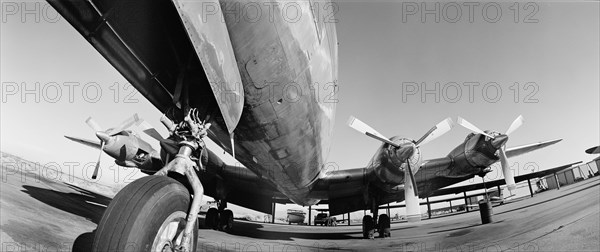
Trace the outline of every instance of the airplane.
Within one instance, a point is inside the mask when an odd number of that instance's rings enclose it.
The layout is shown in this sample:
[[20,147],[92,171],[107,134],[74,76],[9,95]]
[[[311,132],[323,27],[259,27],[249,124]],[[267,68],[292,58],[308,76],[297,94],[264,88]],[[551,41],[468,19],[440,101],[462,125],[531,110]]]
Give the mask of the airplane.
[[[317,186],[315,190],[330,191],[329,199],[321,201],[329,203],[329,212],[333,215],[365,209],[359,196],[363,187],[360,181],[369,176],[374,177],[368,182],[371,195],[368,200],[362,199],[365,202],[369,201],[371,210],[375,217],[365,216],[363,220],[363,237],[371,237],[373,230],[364,229],[366,223],[374,222],[377,227],[377,206],[393,202],[406,201],[407,221],[420,221],[419,203],[417,197],[424,198],[434,195],[440,189],[472,178],[476,175],[483,177],[491,170],[490,166],[500,161],[508,189],[512,192],[515,188],[515,180],[509,165],[508,158],[518,156],[559,142],[563,139],[546,141],[509,148],[505,147],[509,135],[522,125],[524,121],[523,116],[518,116],[504,134],[489,130],[483,131],[459,116],[457,123],[462,126],[474,132],[469,134],[464,141],[456,147],[445,157],[422,161],[419,146],[434,139],[452,128],[451,120],[447,119],[435,126],[422,137],[416,141],[396,136],[388,139],[371,127],[355,118],[350,119],[349,126],[366,135],[382,142],[382,145],[366,168],[367,173],[360,168],[341,171],[333,176],[346,176],[342,187],[349,183],[354,183],[355,191],[342,193],[342,188],[321,187]],[[386,236],[384,225],[379,225],[378,230],[380,236]],[[389,216],[383,216],[385,225],[389,222]],[[338,193],[332,197],[331,192]],[[361,176],[361,172],[368,175]],[[414,189],[409,188],[411,184]]]
[[[502,140],[487,139],[481,134],[471,136],[447,157],[428,161],[414,167],[417,174],[401,175],[408,171],[418,150],[416,141],[394,137],[377,149],[376,154],[367,167],[330,171],[326,163],[332,137],[338,89],[338,44],[334,17],[335,5],[328,1],[263,1],[253,2],[253,8],[265,14],[265,18],[251,19],[237,15],[249,2],[237,0],[212,0],[196,1],[174,0],[140,1],[94,0],[47,0],[51,5],[68,22],[150,102],[165,115],[161,121],[169,131],[169,136],[163,138],[153,127],[143,130],[160,142],[160,153],[146,148],[140,137],[125,130],[97,133],[101,149],[116,159],[117,163],[132,164],[153,175],[136,180],[124,187],[109,204],[95,232],[92,251],[126,250],[137,251],[195,251],[198,235],[198,215],[203,195],[211,196],[219,202],[218,208],[207,211],[205,225],[228,231],[233,227],[233,212],[227,209],[228,202],[262,212],[272,213],[272,202],[291,202],[303,206],[314,205],[320,201],[329,203],[333,214],[369,208],[375,216],[363,223],[363,235],[368,238],[375,228],[386,229],[386,215],[377,217],[377,205],[403,199],[404,181],[401,177],[414,178],[407,186],[419,185],[419,192],[428,193],[441,185],[456,183],[483,171],[482,165],[498,160],[484,149],[493,142],[496,148]],[[242,163],[244,167],[227,165],[203,144],[206,136]],[[555,142],[541,142],[530,148],[506,149],[508,158],[521,151],[541,148]],[[291,22],[283,11],[291,6],[303,14]],[[426,139],[441,132],[434,129],[421,138]],[[144,156],[141,163],[134,161]]]

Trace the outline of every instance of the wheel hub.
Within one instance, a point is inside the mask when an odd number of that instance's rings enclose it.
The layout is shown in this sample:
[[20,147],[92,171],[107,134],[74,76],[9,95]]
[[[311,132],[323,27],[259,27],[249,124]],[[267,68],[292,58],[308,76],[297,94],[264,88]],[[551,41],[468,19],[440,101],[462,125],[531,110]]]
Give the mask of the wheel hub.
[[182,233],[185,227],[186,221],[186,212],[178,211],[174,212],[167,217],[161,225],[155,238],[152,246],[150,251],[161,251],[165,252],[180,251],[180,250],[176,248],[175,244],[180,244],[182,237]]

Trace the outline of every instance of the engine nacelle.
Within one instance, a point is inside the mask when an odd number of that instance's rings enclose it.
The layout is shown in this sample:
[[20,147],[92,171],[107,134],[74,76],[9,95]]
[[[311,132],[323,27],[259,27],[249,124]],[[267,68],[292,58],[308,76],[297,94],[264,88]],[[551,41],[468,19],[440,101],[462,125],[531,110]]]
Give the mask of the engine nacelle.
[[151,171],[160,169],[163,165],[157,157],[157,152],[146,142],[141,139],[134,133],[130,131],[123,131],[116,135],[108,137],[105,143],[104,150],[107,154],[115,159],[115,164],[126,167],[138,168],[144,171]]
[[[463,144],[456,147],[448,156],[454,160],[455,164],[451,172],[447,176],[460,177],[469,176],[475,174],[483,175],[489,171],[488,167],[499,160],[498,153],[498,147],[493,145],[491,139],[484,135],[471,133],[466,138]],[[496,132],[485,132],[492,135]]]
[[388,184],[395,185],[404,183],[405,177],[405,171],[408,167],[409,163],[413,173],[416,173],[419,168],[422,161],[420,150],[417,148],[412,140],[396,136],[389,139],[393,142],[399,145],[399,148],[393,146],[389,144],[383,144],[377,151],[369,164],[369,167],[373,167],[374,172],[381,182]]

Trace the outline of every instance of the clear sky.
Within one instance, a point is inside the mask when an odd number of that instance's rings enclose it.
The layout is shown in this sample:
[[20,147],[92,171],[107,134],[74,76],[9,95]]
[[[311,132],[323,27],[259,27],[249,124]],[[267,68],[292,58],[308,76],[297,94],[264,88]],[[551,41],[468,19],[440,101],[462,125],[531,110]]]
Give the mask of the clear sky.
[[[541,170],[580,160],[587,161],[594,157],[584,153],[585,149],[600,144],[599,2],[542,2],[527,6],[521,2],[518,15],[512,2],[500,3],[501,15],[496,17],[494,6],[489,7],[485,16],[482,9],[486,2],[480,2],[469,17],[469,7],[458,3],[462,16],[456,16],[456,6],[439,2],[440,21],[435,23],[435,14],[427,14],[423,22],[420,4],[379,1],[339,1],[336,15],[339,47],[339,99],[334,136],[329,161],[338,164],[340,169],[364,167],[380,144],[346,127],[347,118],[353,114],[387,136],[399,135],[417,139],[435,124],[447,117],[463,117],[481,128],[504,132],[518,115],[524,115],[525,124],[509,137],[508,147],[558,138],[565,139],[558,144],[512,160],[517,163],[518,174],[531,169]],[[159,122],[160,113],[141,95],[127,87],[127,81],[73,28],[42,1],[27,1],[33,9],[35,3],[39,3],[37,14],[24,14],[20,8],[13,15],[14,2],[2,2],[1,69],[2,92],[0,136],[2,150],[44,163],[55,162],[68,172],[65,162],[79,162],[79,167],[96,160],[98,152],[65,139],[63,135],[95,139],[94,133],[83,121],[91,115],[106,129],[137,112],[166,136],[166,131]],[[421,148],[424,159],[445,156],[469,134],[465,128],[455,127],[452,131]],[[101,179],[105,183],[113,183],[114,162],[105,155],[102,167],[105,172]],[[34,89],[37,81],[41,86],[29,95],[24,89]],[[122,183],[128,173],[122,172],[117,183]],[[490,179],[500,179],[500,173],[492,172]],[[423,87],[433,91],[423,97]],[[429,2],[428,9],[435,9],[435,2]],[[35,101],[35,94],[40,96],[40,102]],[[96,87],[103,92],[98,97]],[[440,95],[437,102],[433,93]],[[474,92],[469,94],[469,84]]]

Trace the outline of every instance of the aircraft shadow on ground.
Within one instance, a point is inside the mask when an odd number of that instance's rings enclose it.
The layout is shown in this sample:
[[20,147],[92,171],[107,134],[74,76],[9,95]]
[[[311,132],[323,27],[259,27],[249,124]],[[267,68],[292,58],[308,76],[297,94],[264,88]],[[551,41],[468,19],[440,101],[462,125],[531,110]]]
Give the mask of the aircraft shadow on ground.
[[[107,206],[110,202],[111,198],[101,195],[72,184],[64,183],[69,189],[75,192],[63,192],[49,189],[26,185],[23,185],[23,192],[29,195],[33,198],[57,209],[85,218],[93,223],[98,224]],[[72,251],[90,251],[94,235],[94,232],[88,232],[80,235],[74,240]]]
[[96,224],[98,224],[106,207],[111,199],[102,195],[97,194],[88,190],[73,185],[65,184],[70,188],[77,192],[62,192],[54,190],[27,185],[23,185],[23,192],[29,195],[33,198],[57,209],[77,215],[85,218]]
[[[302,230],[300,229],[295,232],[291,230],[280,230],[282,231],[265,230],[266,226],[260,223],[236,220],[234,223],[234,228],[228,234],[242,237],[263,239],[272,240],[287,240],[291,241],[295,238],[306,239],[325,239],[334,240],[361,239],[362,231],[358,231],[340,232],[327,228],[322,231],[317,231],[313,229],[309,230]],[[207,229],[204,225],[204,218],[199,218],[201,231]],[[289,226],[295,228],[301,228],[296,226]],[[288,226],[283,224],[280,226]],[[201,232],[199,237],[202,237]]]
[[[314,239],[337,240],[362,239],[362,231],[360,226],[356,226],[354,230],[344,231],[335,230],[335,228],[326,228],[325,226],[321,232],[316,226],[309,230],[302,230],[298,226],[299,230],[280,230],[282,231],[265,230],[265,224],[243,221],[235,221],[233,230],[229,234],[242,237],[254,238],[272,240],[287,240],[291,241],[294,239]],[[409,226],[407,227],[392,227],[390,231],[394,231],[413,228],[415,226]],[[207,229],[203,226],[204,218],[199,218],[201,229]],[[283,224],[280,226],[287,226]],[[294,228],[296,226],[289,226]]]

